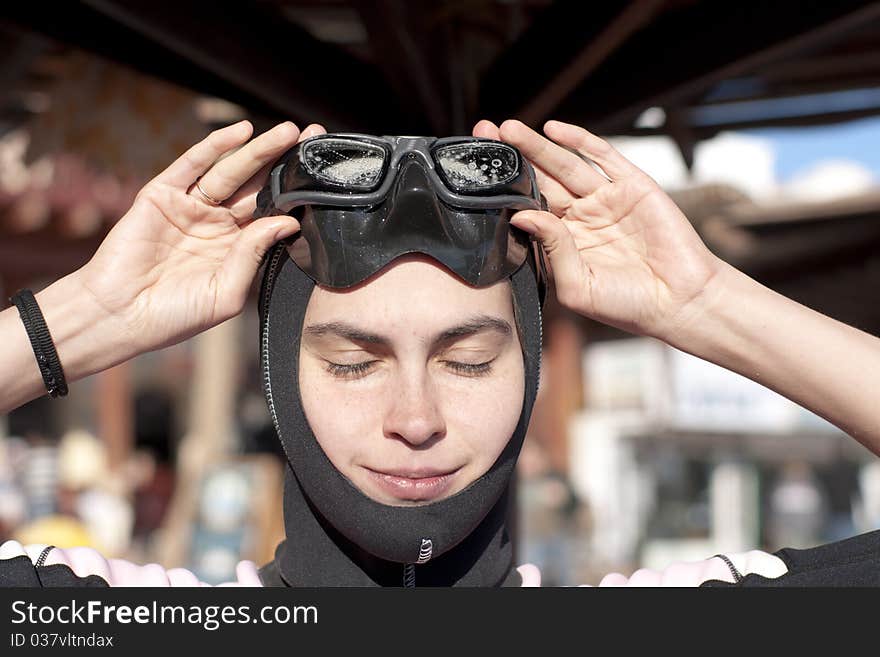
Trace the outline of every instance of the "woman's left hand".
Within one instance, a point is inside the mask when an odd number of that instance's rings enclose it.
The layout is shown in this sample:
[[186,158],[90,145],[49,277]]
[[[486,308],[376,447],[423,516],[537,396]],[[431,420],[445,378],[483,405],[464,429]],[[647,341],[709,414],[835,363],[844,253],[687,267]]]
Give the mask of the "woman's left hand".
[[[550,212],[528,211],[518,212],[510,222],[540,239],[548,258],[559,303],[585,316],[637,334],[648,335],[668,341],[694,313],[696,303],[724,264],[708,250],[682,212],[656,182],[616,151],[610,144],[580,127],[551,120],[544,127],[546,138],[515,119],[498,126],[483,120],[474,129],[475,136],[502,140],[516,146],[535,167],[541,191],[548,201]],[[607,176],[589,164],[587,159],[599,165]]]

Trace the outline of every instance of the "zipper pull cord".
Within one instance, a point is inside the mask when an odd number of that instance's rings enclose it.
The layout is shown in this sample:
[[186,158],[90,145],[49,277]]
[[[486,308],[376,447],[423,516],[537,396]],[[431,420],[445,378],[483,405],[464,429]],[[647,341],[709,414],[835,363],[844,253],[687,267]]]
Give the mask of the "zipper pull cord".
[[[430,560],[433,550],[433,545],[432,540],[423,538],[421,542],[418,560],[416,563],[421,564],[425,563]],[[405,564],[404,569],[403,586],[406,588],[415,588],[415,564]]]

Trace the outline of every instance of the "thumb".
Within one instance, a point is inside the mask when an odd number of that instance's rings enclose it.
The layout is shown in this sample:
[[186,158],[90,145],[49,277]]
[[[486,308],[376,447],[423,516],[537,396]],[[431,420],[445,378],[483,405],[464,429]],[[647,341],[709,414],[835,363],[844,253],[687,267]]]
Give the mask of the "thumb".
[[516,213],[511,219],[511,223],[532,235],[541,243],[553,275],[557,298],[563,304],[574,309],[571,302],[579,297],[586,282],[582,269],[579,253],[571,233],[560,218],[549,212],[528,210]]
[[299,222],[289,215],[264,217],[254,221],[241,230],[239,237],[227,255],[217,274],[218,306],[216,312],[221,316],[220,320],[229,318],[239,313],[244,306],[253,280],[267,251],[278,241],[294,234],[300,230]]

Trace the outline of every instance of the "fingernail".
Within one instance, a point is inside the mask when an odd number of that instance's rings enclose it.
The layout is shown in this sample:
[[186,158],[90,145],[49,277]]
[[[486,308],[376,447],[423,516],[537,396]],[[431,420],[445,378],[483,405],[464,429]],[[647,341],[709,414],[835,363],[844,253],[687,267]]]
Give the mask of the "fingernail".
[[280,226],[276,231],[274,240],[278,241],[293,234],[299,230],[300,226],[298,221],[292,218]]
[[536,227],[533,221],[526,217],[522,217],[516,216],[511,219],[511,224],[521,229],[531,233],[536,231]]

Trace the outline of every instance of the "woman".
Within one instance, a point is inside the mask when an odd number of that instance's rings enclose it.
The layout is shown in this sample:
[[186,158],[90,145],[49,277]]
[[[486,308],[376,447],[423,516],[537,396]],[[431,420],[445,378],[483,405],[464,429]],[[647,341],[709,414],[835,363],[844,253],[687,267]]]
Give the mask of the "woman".
[[[286,541],[259,575],[252,564],[239,565],[241,584],[400,584],[527,585],[539,582],[535,567],[512,568],[503,520],[504,490],[525,429],[538,378],[533,324],[539,321],[534,276],[523,266],[510,280],[474,289],[422,255],[393,262],[364,285],[343,291],[313,287],[289,259],[263,281],[280,281],[263,309],[263,334],[273,341],[274,360],[299,376],[271,390],[281,390],[280,434],[291,462],[285,489]],[[552,270],[559,302],[583,315],[641,335],[649,335],[758,381],[830,420],[874,451],[880,450],[880,424],[870,391],[880,389],[880,340],[807,309],[759,285],[710,253],[680,211],[655,183],[602,140],[575,126],[549,121],[543,137],[515,120],[497,126],[482,120],[473,134],[510,143],[534,163],[550,211],[521,211],[510,222],[540,240]],[[324,132],[312,125],[301,134],[290,123],[282,124],[220,159],[249,140],[252,128],[245,121],[210,134],[146,186],[86,266],[36,295],[68,379],[75,380],[147,351],[181,341],[240,312],[260,263],[272,244],[299,231],[299,222],[286,215],[250,220],[270,164],[300,138]],[[91,552],[5,545],[0,552],[18,571],[44,584],[71,573],[92,583],[196,583],[186,571],[108,562]],[[657,576],[642,570],[630,580],[614,574],[606,584],[733,582],[739,579],[797,576],[802,561],[760,552],[711,559]],[[15,308],[0,313],[0,410],[7,411],[39,395],[44,385]],[[877,559],[878,540],[870,535],[857,549]],[[276,311],[288,333],[267,331],[266,324]],[[357,318],[359,325],[345,327],[338,317]],[[598,164],[605,176],[569,148]]]

